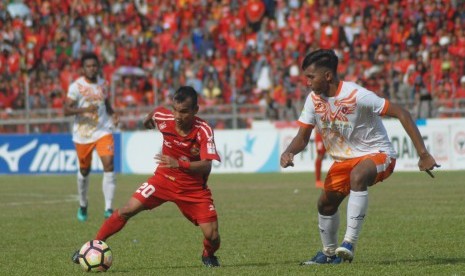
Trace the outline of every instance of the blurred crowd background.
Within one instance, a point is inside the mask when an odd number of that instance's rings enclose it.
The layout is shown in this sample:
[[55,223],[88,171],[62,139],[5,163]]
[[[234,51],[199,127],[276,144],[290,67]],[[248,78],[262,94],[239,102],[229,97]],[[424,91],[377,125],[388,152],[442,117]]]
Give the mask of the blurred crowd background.
[[[334,48],[340,59],[339,72],[342,79],[359,83],[381,96],[402,104],[417,118],[446,117],[465,117],[465,0],[349,0],[345,1],[299,0],[109,0],[105,1],[83,0],[39,0],[9,1],[2,0],[0,7],[0,132],[58,132],[67,130],[67,124],[58,124],[63,120],[62,109],[69,84],[80,75],[80,55],[89,51],[97,53],[101,59],[102,75],[111,87],[113,104],[123,117],[121,128],[128,130],[140,128],[139,117],[158,104],[168,105],[172,93],[181,85],[191,85],[198,91],[201,98],[201,111],[215,128],[246,128],[256,118],[277,121],[293,121],[297,118],[308,91],[300,72],[300,64],[305,54],[318,48]],[[29,130],[20,125],[25,120],[39,123]],[[230,120],[235,116],[239,121]]]

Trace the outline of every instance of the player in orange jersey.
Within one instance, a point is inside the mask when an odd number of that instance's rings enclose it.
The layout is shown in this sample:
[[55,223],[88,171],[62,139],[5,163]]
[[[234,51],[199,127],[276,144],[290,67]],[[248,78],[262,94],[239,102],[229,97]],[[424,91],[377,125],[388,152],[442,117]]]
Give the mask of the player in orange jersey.
[[[316,127],[321,134],[328,153],[334,161],[326,177],[324,187],[318,202],[318,213],[320,236],[324,248],[311,259],[302,263],[303,265],[322,264],[335,264],[353,260],[355,246],[358,239],[368,206],[368,187],[389,177],[394,169],[397,155],[389,139],[381,119],[385,115],[398,119],[411,139],[419,157],[418,164],[420,171],[425,171],[432,176],[431,170],[439,166],[427,150],[420,133],[409,112],[401,107],[352,82],[340,81],[337,75],[338,58],[332,50],[321,49],[307,54],[301,66],[307,80],[307,84],[312,91],[308,96],[298,122],[301,128],[281,156],[280,163],[283,168],[293,165],[293,157],[307,146],[312,130]],[[338,248],[339,206],[346,196],[349,196],[347,208],[347,226],[342,244]]]
[[64,107],[64,116],[74,115],[75,117],[73,128],[73,138],[79,162],[79,169],[77,173],[77,183],[80,206],[77,213],[77,217],[79,221],[86,221],[88,216],[87,212],[88,200],[89,173],[91,168],[92,153],[95,148],[102,162],[104,171],[103,175],[102,186],[105,202],[104,217],[107,218],[112,214],[112,203],[115,191],[116,183],[116,179],[114,171],[114,141],[112,133],[116,124],[118,123],[118,117],[110,104],[107,86],[103,79],[98,78],[99,70],[100,66],[98,58],[94,53],[84,53],[81,59],[83,75],[72,83],[69,88],[66,101]]

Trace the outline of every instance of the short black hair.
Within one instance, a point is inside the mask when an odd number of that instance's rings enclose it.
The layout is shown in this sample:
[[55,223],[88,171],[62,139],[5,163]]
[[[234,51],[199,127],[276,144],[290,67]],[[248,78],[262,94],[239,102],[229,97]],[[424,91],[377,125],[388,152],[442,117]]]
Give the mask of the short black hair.
[[320,49],[312,52],[307,55],[304,59],[302,63],[302,70],[303,70],[307,69],[310,65],[315,64],[316,67],[325,67],[329,69],[335,74],[337,73],[338,62],[338,58],[334,51],[330,49]]
[[196,107],[198,103],[197,96],[198,94],[194,88],[190,86],[181,86],[174,94],[173,99],[174,101],[179,103],[183,102],[187,99],[189,98],[192,99],[192,102],[193,106],[191,107]]
[[81,66],[84,66],[84,62],[89,59],[94,59],[97,63],[98,64],[99,64],[99,60],[97,55],[95,53],[91,52],[86,52],[85,54],[84,52],[81,58]]

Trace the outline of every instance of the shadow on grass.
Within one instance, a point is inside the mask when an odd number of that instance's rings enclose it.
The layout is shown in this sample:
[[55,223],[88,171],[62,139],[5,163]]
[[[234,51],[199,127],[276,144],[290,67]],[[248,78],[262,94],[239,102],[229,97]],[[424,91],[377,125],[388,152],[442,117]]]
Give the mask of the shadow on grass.
[[409,259],[386,261],[382,261],[378,263],[385,265],[406,264],[426,263],[432,265],[437,265],[458,264],[464,264],[465,262],[465,258],[447,258],[439,257],[441,258],[432,257],[428,257],[430,258],[414,259]]

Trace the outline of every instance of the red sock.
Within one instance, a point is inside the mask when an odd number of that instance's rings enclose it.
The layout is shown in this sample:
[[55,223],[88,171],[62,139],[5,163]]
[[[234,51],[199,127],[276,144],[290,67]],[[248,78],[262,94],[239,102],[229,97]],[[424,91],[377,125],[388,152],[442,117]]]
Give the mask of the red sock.
[[321,180],[321,171],[322,163],[322,159],[318,159],[318,157],[315,161],[315,170],[316,180],[319,181]]
[[214,241],[209,241],[206,239],[203,240],[204,248],[203,252],[203,256],[213,256],[215,252],[219,249],[220,245],[220,241],[219,237]]
[[99,230],[95,239],[104,241],[111,236],[119,231],[123,228],[127,221],[122,217],[119,214],[118,210],[115,210],[111,216],[106,220],[104,222]]

